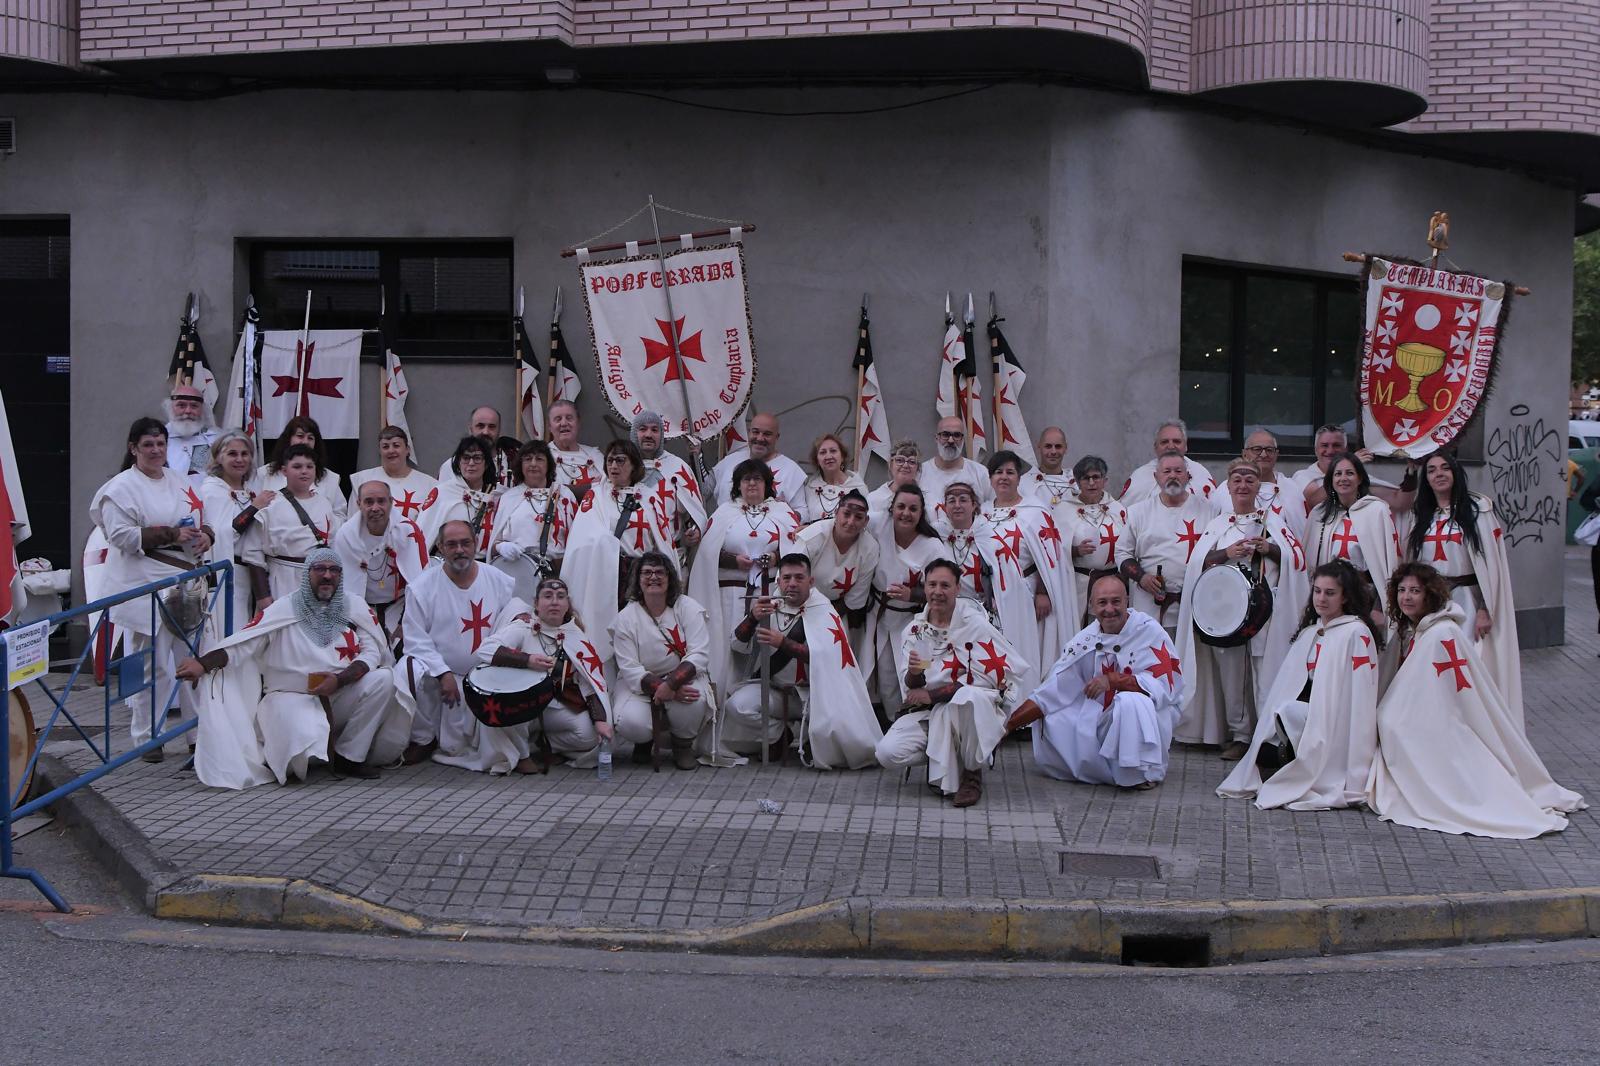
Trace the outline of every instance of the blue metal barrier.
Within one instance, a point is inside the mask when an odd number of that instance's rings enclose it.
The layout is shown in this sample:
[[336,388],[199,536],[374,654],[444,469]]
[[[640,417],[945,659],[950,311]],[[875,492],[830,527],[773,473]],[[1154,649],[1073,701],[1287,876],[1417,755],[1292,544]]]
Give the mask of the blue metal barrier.
[[[167,622],[178,629],[159,593],[190,579],[221,575],[207,605],[206,617],[211,617],[221,597],[225,634],[233,633],[233,562],[223,560],[50,616],[45,622],[52,629],[60,623],[89,614],[100,614],[59,693],[49,686],[49,672],[30,682],[51,699],[52,709],[47,721],[41,726],[19,783],[10,781],[10,757],[0,759],[0,876],[29,880],[60,912],[72,909],[40,872],[14,864],[11,824],[195,728],[193,718],[164,731],[168,707],[175,702],[182,682],[175,679],[164,700],[159,699],[154,637],[150,647],[106,661],[103,706],[104,728],[99,746],[65,707],[86,659],[92,659],[103,630],[109,625],[108,608],[145,596],[150,602],[151,634],[158,634]],[[64,717],[101,763],[46,793],[23,804],[22,783],[29,780],[58,720]],[[111,721],[112,704],[130,699],[146,689],[150,693],[151,739],[116,755]],[[0,631],[0,683],[10,677],[10,646],[6,633]],[[10,691],[0,702],[0,733],[10,737]],[[203,624],[194,632],[178,637],[191,655],[197,655]]]

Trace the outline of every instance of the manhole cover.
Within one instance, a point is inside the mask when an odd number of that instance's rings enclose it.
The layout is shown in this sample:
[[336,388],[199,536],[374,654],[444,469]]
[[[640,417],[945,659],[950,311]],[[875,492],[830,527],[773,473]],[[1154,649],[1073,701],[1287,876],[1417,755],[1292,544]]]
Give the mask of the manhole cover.
[[1158,861],[1154,856],[1121,854],[1068,852],[1060,852],[1060,870],[1062,874],[1079,877],[1159,879],[1161,875]]

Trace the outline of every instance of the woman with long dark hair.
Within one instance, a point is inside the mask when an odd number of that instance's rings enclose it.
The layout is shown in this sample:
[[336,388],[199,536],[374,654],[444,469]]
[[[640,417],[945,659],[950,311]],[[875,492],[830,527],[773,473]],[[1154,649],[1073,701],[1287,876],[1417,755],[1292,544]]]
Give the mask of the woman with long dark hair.
[[509,574],[517,581],[518,597],[531,603],[541,576],[559,573],[570,527],[578,506],[571,493],[555,484],[554,463],[547,443],[536,438],[520,445],[515,464],[516,482],[502,493],[495,507],[493,527],[488,548],[493,565]]
[[1492,499],[1469,488],[1466,470],[1453,453],[1440,451],[1425,459],[1422,470],[1423,484],[1416,495],[1405,540],[1407,560],[1426,563],[1441,574],[1452,588],[1452,599],[1461,606],[1468,621],[1466,627],[1491,674],[1520,719],[1522,700],[1520,657],[1509,567],[1503,533]]
[[1360,577],[1381,621],[1388,577],[1399,563],[1399,535],[1390,507],[1383,499],[1373,494],[1369,474],[1362,460],[1351,451],[1335,456],[1322,480],[1326,498],[1311,512],[1305,539],[1311,567],[1337,559],[1350,563]]
[[1429,565],[1408,561],[1391,576],[1388,602],[1403,660],[1378,709],[1379,752],[1373,768],[1366,802],[1381,818],[1420,829],[1522,840],[1567,827],[1567,814],[1586,806],[1581,796],[1556,784],[1524,735],[1523,714],[1496,685],[1467,630],[1467,613],[1453,598],[1449,581]]
[[495,443],[488,437],[462,437],[454,450],[450,464],[451,477],[440,484],[438,501],[425,514],[424,532],[432,544],[445,523],[451,521],[466,521],[472,530],[477,544],[477,559],[486,559],[493,530],[495,505],[503,491],[494,474]]
[[1383,641],[1371,618],[1371,602],[1362,576],[1344,559],[1320,565],[1312,574],[1311,593],[1292,644],[1261,704],[1262,710],[1249,750],[1217,790],[1218,796],[1254,799],[1261,809],[1321,810],[1353,806],[1363,802],[1377,744],[1378,661]]

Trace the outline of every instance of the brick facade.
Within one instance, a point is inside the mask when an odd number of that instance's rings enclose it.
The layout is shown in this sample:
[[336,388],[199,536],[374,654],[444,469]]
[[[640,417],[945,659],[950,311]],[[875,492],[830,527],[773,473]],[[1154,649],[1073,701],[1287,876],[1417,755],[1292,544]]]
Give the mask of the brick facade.
[[0,0],[0,56],[71,66],[78,62],[78,0]]
[[1427,0],[1289,0],[1195,0],[1190,90],[1197,92],[1264,81],[1325,79],[1376,83],[1406,90],[1422,98],[1428,97],[1428,51]]

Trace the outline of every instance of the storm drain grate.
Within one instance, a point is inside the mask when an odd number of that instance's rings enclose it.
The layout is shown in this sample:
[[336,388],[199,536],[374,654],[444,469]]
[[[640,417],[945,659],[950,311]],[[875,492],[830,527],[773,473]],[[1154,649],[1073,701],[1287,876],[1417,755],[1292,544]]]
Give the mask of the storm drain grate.
[[1091,853],[1065,851],[1060,853],[1060,872],[1064,875],[1083,877],[1121,879],[1125,878],[1146,879],[1161,879],[1160,863],[1154,856],[1125,854]]

